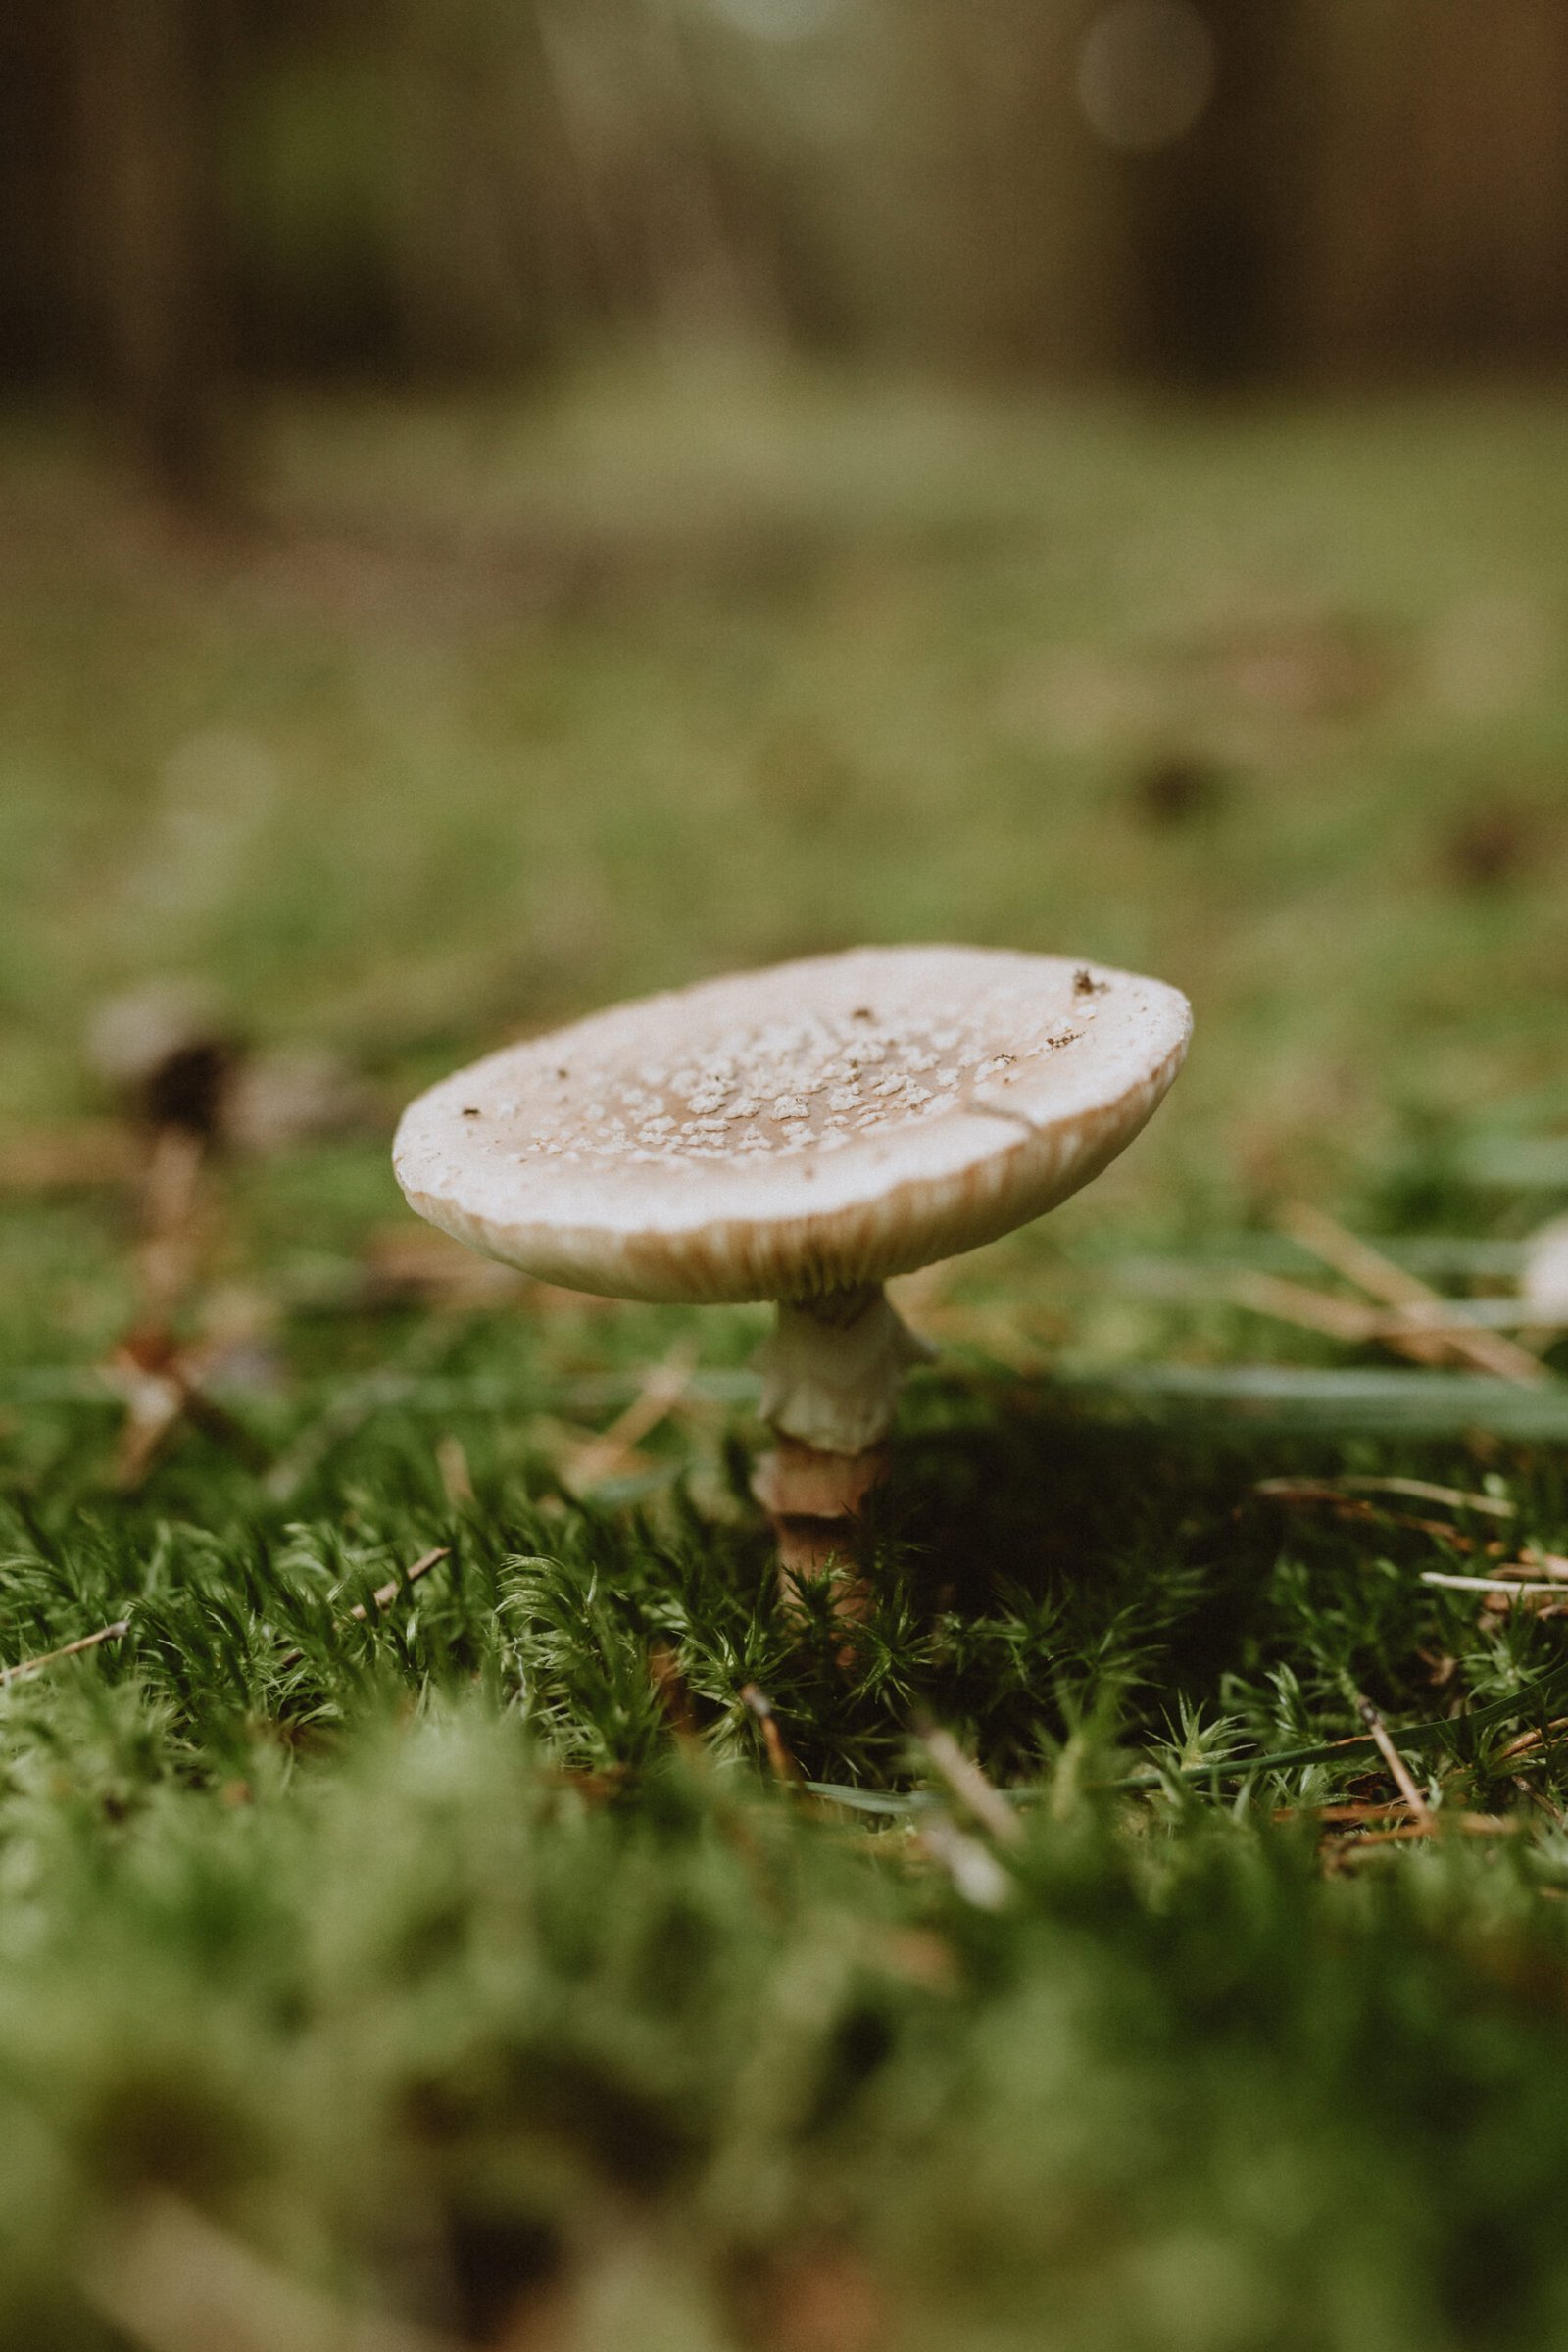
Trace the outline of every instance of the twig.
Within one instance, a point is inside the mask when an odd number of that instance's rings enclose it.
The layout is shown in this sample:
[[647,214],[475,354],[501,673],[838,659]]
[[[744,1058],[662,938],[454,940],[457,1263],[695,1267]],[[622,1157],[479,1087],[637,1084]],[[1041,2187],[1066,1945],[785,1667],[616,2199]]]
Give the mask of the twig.
[[1431,1809],[1395,1745],[1380,1713],[1368,1698],[1358,1695],[1356,1701],[1357,1710],[1400,1793],[1416,1820],[1430,1830],[1433,1824]]
[[193,1359],[197,1351],[181,1349],[166,1330],[154,1327],[131,1333],[117,1349],[103,1376],[124,1403],[126,1415],[117,1455],[113,1483],[123,1492],[139,1487],[162,1446],[182,1420],[231,1450],[246,1468],[259,1475],[266,1470],[270,1456],[253,1433],[205,1392]]
[[782,1784],[793,1787],[801,1786],[803,1776],[783,1738],[770,1700],[758,1685],[750,1683],[739,1691],[740,1700],[758,1723],[773,1777]]
[[167,1369],[154,1370],[139,1362],[128,1348],[122,1347],[106,1370],[106,1378],[125,1406],[112,1473],[114,1487],[124,1493],[140,1487],[159,1451],[186,1411],[186,1394]]
[[679,1664],[678,1654],[673,1643],[662,1636],[650,1644],[647,1661],[650,1681],[656,1696],[676,1740],[688,1743],[699,1739],[699,1728],[688,1686]]
[[[407,1586],[418,1581],[434,1567],[451,1556],[449,1547],[436,1547],[423,1555],[405,1572],[389,1580],[372,1593],[370,1605],[378,1611],[390,1605]],[[364,1622],[368,1615],[367,1603],[355,1604],[349,1613],[352,1620]]]
[[124,1637],[129,1632],[129,1619],[117,1621],[55,1650],[0,1669],[0,1687],[20,1678],[28,1677],[57,1662],[91,1649],[103,1643]]
[[[1450,1305],[1436,1291],[1323,1212],[1299,1202],[1287,1209],[1281,1223],[1290,1236],[1347,1279],[1383,1303],[1404,1309],[1417,1309],[1441,1319]],[[1422,1331],[1415,1322],[1397,1341],[1402,1350],[1424,1362],[1446,1362],[1457,1357],[1483,1370],[1519,1383],[1541,1383],[1549,1377],[1538,1359],[1522,1347],[1499,1334],[1452,1327]]]
[[[357,1603],[347,1612],[351,1621],[365,1623],[372,1607],[377,1613],[395,1601],[403,1590],[425,1576],[430,1570],[451,1556],[449,1546],[432,1548],[418,1559],[405,1572],[390,1579],[372,1593],[369,1603]],[[288,1668],[301,1663],[304,1653],[300,1647],[286,1651],[279,1661],[280,1668]]]

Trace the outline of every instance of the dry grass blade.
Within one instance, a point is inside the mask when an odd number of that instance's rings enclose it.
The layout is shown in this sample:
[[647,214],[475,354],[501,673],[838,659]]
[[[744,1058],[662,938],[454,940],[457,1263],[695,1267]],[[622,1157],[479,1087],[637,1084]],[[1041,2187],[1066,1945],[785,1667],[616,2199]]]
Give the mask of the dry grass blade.
[[0,1686],[30,1676],[58,1662],[92,1649],[102,1644],[124,1637],[129,1632],[129,1619],[122,1619],[52,1651],[0,1669]]
[[1324,1212],[1307,1203],[1292,1203],[1281,1215],[1281,1228],[1301,1247],[1373,1298],[1385,1304],[1399,1306],[1444,1304],[1438,1292]]
[[1369,1699],[1358,1695],[1356,1702],[1357,1709],[1400,1794],[1415,1820],[1429,1832],[1433,1826],[1433,1816],[1430,1808],[1389,1734],[1381,1715]]
[[106,1382],[119,1394],[125,1410],[116,1446],[112,1484],[122,1492],[131,1492],[142,1484],[163,1446],[185,1415],[185,1397],[181,1385],[168,1369],[155,1370],[139,1362],[128,1348],[122,1348],[105,1371]]
[[[1414,1821],[1360,1831],[1335,1844],[1334,1851],[1336,1861],[1349,1860],[1359,1850],[1389,1843],[1416,1841],[1432,1837],[1438,1828],[1437,1818],[1429,1815],[1425,1821]],[[1446,1818],[1442,1827],[1466,1836],[1515,1836],[1523,1826],[1518,1816],[1464,1814],[1451,1819]]]
[[[1412,1313],[1411,1325],[1393,1342],[1405,1353],[1428,1363],[1462,1361],[1499,1377],[1520,1383],[1540,1383],[1549,1377],[1538,1359],[1517,1343],[1497,1333],[1454,1325],[1451,1302],[1320,1210],[1298,1202],[1286,1211],[1281,1223],[1292,1238],[1379,1302]],[[1423,1329],[1418,1318],[1431,1318],[1431,1328]]]
[[135,1176],[137,1162],[133,1140],[123,1122],[106,1121],[78,1122],[69,1127],[28,1129],[9,1136],[0,1151],[0,1190],[42,1193],[107,1187],[127,1183]]
[[1501,1316],[1489,1315],[1486,1320],[1448,1299],[1409,1303],[1391,1312],[1277,1276],[1248,1271],[1231,1278],[1223,1294],[1235,1305],[1352,1345],[1382,1344],[1418,1361],[1436,1363],[1450,1354],[1458,1359],[1484,1362],[1489,1369],[1500,1370],[1503,1355],[1516,1363],[1514,1344],[1504,1339],[1476,1352],[1469,1344],[1478,1338],[1485,1344],[1503,1319],[1540,1328],[1539,1318],[1526,1318],[1510,1303],[1504,1303]]
[[1284,1500],[1332,1500],[1342,1495],[1368,1495],[1387,1494],[1498,1517],[1516,1517],[1518,1507],[1512,1502],[1493,1495],[1464,1491],[1413,1478],[1348,1475],[1305,1480],[1279,1478],[1255,1482],[1253,1493]]
[[1261,1273],[1245,1272],[1230,1279],[1224,1294],[1233,1304],[1351,1344],[1364,1344],[1378,1337],[1385,1320],[1375,1309],[1356,1300],[1343,1298],[1286,1279]]
[[1540,1594],[1562,1598],[1562,1585],[1558,1582],[1534,1582],[1522,1576],[1511,1578],[1500,1576],[1492,1578],[1431,1571],[1421,1573],[1420,1582],[1446,1589],[1503,1595],[1510,1599]]
[[1013,1372],[1026,1375],[1038,1373],[1048,1356],[1040,1339],[1020,1327],[1016,1303],[1002,1307],[946,1300],[930,1308],[914,1307],[916,1329],[934,1344],[972,1348]]
[[651,1371],[630,1403],[604,1432],[576,1448],[564,1467],[565,1481],[575,1490],[585,1490],[625,1470],[633,1461],[636,1446],[674,1409],[689,1390],[698,1359],[695,1343],[683,1338]]
[[932,1768],[972,1816],[1000,1843],[1017,1843],[1022,1837],[1022,1829],[1014,1809],[987,1778],[983,1771],[947,1730],[931,1727],[920,1735],[919,1743]]
[[947,1873],[960,1898],[977,1909],[998,1913],[1005,1908],[1015,1893],[1015,1884],[998,1861],[991,1847],[962,1830],[939,1809],[920,1816],[916,1834],[917,1847],[925,1857]]
[[89,2258],[83,2281],[90,2304],[124,2339],[148,2352],[457,2352],[452,2340],[394,2317],[344,2308],[291,2278],[181,2199],[160,2193],[135,2206]]
[[1324,1503],[1341,1519],[1371,1525],[1403,1529],[1430,1537],[1464,1554],[1480,1554],[1499,1562],[1507,1546],[1500,1541],[1482,1544],[1444,1521],[1430,1519],[1381,1506],[1366,1496],[1346,1492],[1348,1482],[1317,1482],[1283,1479],[1258,1482],[1253,1491],[1264,1498],[1286,1503]]
[[1306,1818],[1322,1825],[1354,1826],[1376,1821],[1381,1822],[1396,1814],[1403,1815],[1406,1810],[1403,1799],[1397,1797],[1364,1800],[1283,1806],[1272,1809],[1269,1818],[1278,1824]]
[[1433,1835],[1438,1828],[1466,1835],[1511,1834],[1519,1828],[1518,1818],[1475,1813],[1445,1813],[1441,1823],[1429,1812],[1425,1820],[1390,1820],[1390,1816],[1409,1811],[1402,1798],[1279,1807],[1269,1817],[1275,1824],[1302,1820],[1315,1822],[1322,1830],[1357,1833],[1352,1838],[1337,1842],[1335,1851],[1343,1854],[1350,1844],[1418,1839]]
[[265,1473],[269,1455],[243,1424],[206,1393],[192,1352],[180,1349],[166,1331],[154,1327],[131,1334],[119,1348],[103,1376],[126,1405],[117,1449],[112,1483],[122,1491],[132,1491],[142,1483],[165,1445],[183,1422],[226,1447],[255,1474]]
[[436,1462],[446,1499],[455,1511],[474,1506],[476,1496],[466,1451],[460,1438],[450,1432],[438,1441],[435,1450]]
[[1485,1494],[1464,1491],[1413,1478],[1357,1476],[1351,1475],[1332,1482],[1349,1492],[1384,1493],[1449,1505],[1453,1507],[1497,1517],[1517,1517],[1517,1505],[1510,1500]]
[[1502,1337],[1511,1329],[1541,1328],[1540,1319],[1523,1314],[1516,1302],[1505,1300],[1457,1300],[1438,1295],[1429,1302],[1412,1302],[1393,1310],[1376,1320],[1373,1336],[1396,1346],[1409,1337],[1443,1340],[1461,1348],[1471,1342],[1489,1343],[1490,1368],[1495,1369],[1505,1357],[1514,1360],[1523,1355],[1536,1360],[1531,1348]]

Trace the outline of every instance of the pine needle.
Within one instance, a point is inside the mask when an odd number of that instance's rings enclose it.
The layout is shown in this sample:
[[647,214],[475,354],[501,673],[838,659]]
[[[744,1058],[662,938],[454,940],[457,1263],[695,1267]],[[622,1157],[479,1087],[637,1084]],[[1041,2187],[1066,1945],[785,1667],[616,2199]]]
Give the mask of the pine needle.
[[1430,1316],[1435,1328],[1424,1331],[1416,1320],[1398,1343],[1404,1351],[1422,1361],[1436,1363],[1458,1359],[1501,1378],[1525,1384],[1541,1383],[1549,1377],[1538,1359],[1516,1343],[1496,1333],[1467,1330],[1443,1322],[1449,1305],[1436,1291],[1320,1210],[1298,1202],[1286,1211],[1281,1223],[1290,1236],[1374,1298],[1421,1317]]

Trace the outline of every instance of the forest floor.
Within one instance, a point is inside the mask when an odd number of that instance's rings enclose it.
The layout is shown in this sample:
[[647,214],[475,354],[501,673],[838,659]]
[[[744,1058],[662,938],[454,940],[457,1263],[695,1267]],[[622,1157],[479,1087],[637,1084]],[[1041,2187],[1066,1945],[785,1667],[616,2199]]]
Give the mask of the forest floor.
[[[1554,2217],[1568,2159],[1568,1277],[1534,1238],[1568,1206],[1568,404],[1496,394],[1227,411],[1008,403],[713,365],[609,372],[531,408],[280,407],[258,434],[255,513],[220,529],[172,523],[40,422],[12,420],[0,506],[0,2327],[16,2344],[559,2352],[1252,2352],[1554,2345],[1568,2328],[1568,2260]],[[391,1119],[416,1086],[496,1042],[635,991],[855,941],[923,937],[1064,952],[1158,973],[1195,1001],[1190,1068],[1129,1157],[1042,1227],[901,1287],[943,1357],[913,1380],[872,1548],[879,1606],[844,1663],[842,1630],[782,1624],[749,1475],[761,1309],[665,1310],[575,1298],[466,1257],[404,1211],[387,1164]],[[129,991],[193,978],[243,1060],[189,1201],[148,1246],[145,1151],[103,1070]]]

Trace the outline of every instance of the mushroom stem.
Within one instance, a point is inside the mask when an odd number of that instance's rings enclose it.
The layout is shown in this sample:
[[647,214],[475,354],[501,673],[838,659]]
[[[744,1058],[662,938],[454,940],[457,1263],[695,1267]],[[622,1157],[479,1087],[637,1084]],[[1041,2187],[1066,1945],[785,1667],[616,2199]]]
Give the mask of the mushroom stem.
[[888,1458],[884,1441],[892,1425],[899,1383],[910,1364],[930,1359],[934,1351],[906,1327],[878,1284],[800,1302],[780,1301],[777,1327],[757,1359],[763,1374],[762,1416],[779,1437],[779,1446],[758,1464],[753,1493],[771,1517],[778,1543],[781,1592],[787,1607],[799,1607],[799,1578],[821,1576],[835,1561],[843,1571],[838,1598],[842,1614],[863,1618],[870,1604],[870,1592],[850,1566],[854,1532],[866,1496],[887,1476]]
[[905,1325],[878,1283],[848,1291],[834,1291],[808,1302],[779,1301],[777,1327],[756,1358],[763,1376],[762,1418],[782,1436],[830,1455],[857,1455],[880,1444],[892,1427],[899,1384],[911,1364],[931,1360],[935,1351]]

